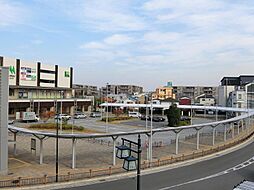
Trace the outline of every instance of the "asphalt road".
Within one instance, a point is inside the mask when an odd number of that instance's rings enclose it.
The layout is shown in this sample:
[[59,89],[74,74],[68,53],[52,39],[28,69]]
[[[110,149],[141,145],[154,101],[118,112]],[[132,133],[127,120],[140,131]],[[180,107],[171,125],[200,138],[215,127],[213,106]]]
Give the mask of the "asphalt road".
[[[191,165],[169,170],[151,174],[141,176],[141,190],[165,190],[169,189],[180,190],[226,190],[233,189],[234,185],[236,185],[245,179],[250,181],[254,181],[254,158],[252,158],[254,155],[254,142],[241,149],[231,153],[208,160],[197,163]],[[67,188],[73,190],[101,190],[99,189],[108,190],[132,190],[136,189],[136,178],[128,178],[126,179],[116,180],[97,184],[79,187],[71,188]]]

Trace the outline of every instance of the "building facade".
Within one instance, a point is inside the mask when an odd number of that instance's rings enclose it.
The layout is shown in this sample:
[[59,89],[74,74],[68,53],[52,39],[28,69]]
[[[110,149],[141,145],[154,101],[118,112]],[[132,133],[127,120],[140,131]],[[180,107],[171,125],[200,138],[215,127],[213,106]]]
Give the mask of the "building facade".
[[2,57],[1,55],[0,60],[0,66],[4,66],[9,68],[9,117],[15,118],[19,112],[31,111],[35,112],[39,115],[47,111],[57,111],[57,107],[61,105],[62,109],[62,113],[66,113],[71,114],[76,110],[85,111],[91,103],[91,100],[81,99],[75,98],[72,91],[73,81],[73,71],[72,67],[60,67],[57,65],[48,65],[37,62],[36,63],[12,58]]
[[106,87],[102,87],[101,89],[102,93],[104,96],[108,94],[125,94],[130,95],[139,94],[143,92],[143,87],[138,86],[134,85],[117,85],[107,84]]
[[172,82],[171,81],[166,83],[168,84],[165,86],[160,87],[156,88],[155,92],[152,93],[152,99],[164,100],[167,99],[175,99],[175,94],[173,92]]
[[73,89],[75,96],[76,97],[80,97],[93,96],[97,96],[95,97],[99,96],[99,91],[97,86],[85,85],[75,84],[73,85]]
[[215,97],[216,100],[218,96],[218,87],[212,86],[173,86],[173,92],[178,100],[183,97],[187,97],[190,98],[194,103],[195,98],[203,94],[207,95],[211,95],[211,96]]
[[248,86],[252,86],[250,85],[253,81],[254,83],[254,75],[241,75],[238,77],[223,77],[220,82],[221,82],[220,86],[219,87],[219,95],[218,93],[219,99],[218,105],[223,106],[237,107],[246,108],[248,103],[247,104],[247,99],[249,102],[252,98],[249,97],[249,92],[248,94],[248,98],[246,91]]

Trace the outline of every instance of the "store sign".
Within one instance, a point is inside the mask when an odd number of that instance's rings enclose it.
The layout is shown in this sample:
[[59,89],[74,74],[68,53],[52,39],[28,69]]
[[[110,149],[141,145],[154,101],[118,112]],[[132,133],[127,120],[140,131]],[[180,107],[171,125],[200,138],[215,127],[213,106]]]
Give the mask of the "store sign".
[[15,79],[16,74],[16,70],[14,66],[9,66],[9,79]]
[[30,81],[36,81],[36,69],[28,67],[21,67],[21,78],[20,78],[21,80]]
[[70,77],[70,72],[69,71],[65,71],[64,74],[65,77]]

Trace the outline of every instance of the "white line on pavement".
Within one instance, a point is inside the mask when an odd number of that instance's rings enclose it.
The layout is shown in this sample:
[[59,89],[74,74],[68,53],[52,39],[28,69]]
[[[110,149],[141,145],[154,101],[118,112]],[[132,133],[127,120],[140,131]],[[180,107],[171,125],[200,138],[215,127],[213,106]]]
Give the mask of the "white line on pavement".
[[250,165],[254,162],[254,157],[253,157],[248,160],[244,162],[233,167],[218,173],[208,176],[194,180],[193,180],[186,182],[178,184],[172,186],[166,187],[159,189],[157,190],[166,190],[181,186],[186,185],[193,183],[198,182],[209,179],[224,175],[246,167]]

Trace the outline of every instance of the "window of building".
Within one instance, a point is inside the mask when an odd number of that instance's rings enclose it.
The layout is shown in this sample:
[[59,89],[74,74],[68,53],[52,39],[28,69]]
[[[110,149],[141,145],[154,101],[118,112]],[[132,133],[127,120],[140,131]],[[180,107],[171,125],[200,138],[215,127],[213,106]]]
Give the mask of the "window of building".
[[9,89],[9,96],[14,96],[14,89]]
[[239,94],[238,97],[238,99],[242,99],[242,94]]

